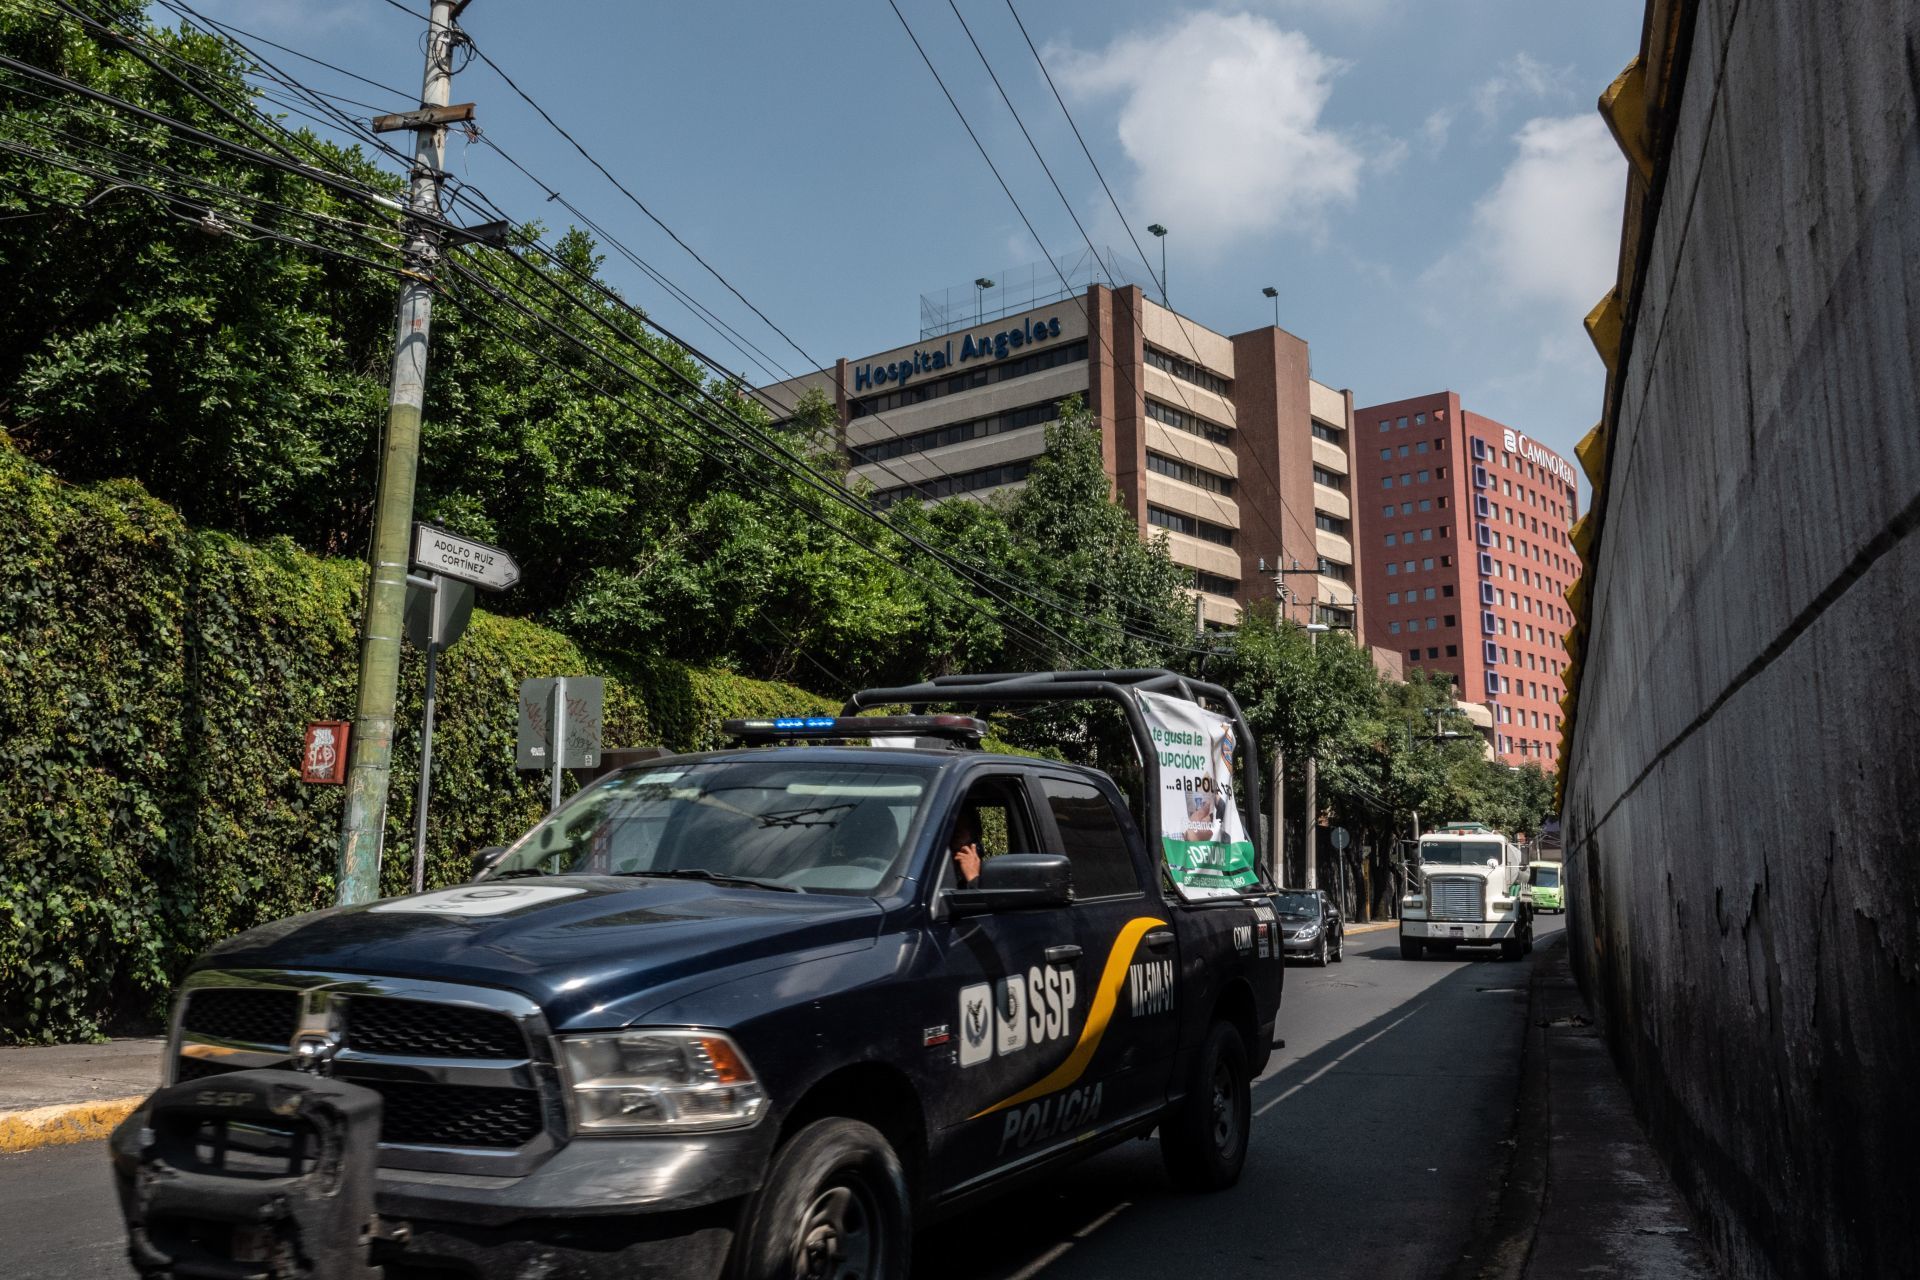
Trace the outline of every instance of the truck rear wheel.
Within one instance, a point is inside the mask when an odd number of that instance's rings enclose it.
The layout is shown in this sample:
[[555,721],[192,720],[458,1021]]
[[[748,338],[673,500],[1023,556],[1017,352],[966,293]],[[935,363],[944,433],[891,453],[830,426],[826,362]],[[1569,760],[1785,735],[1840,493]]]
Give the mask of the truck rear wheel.
[[1407,937],[1403,934],[1399,939],[1401,958],[1411,960],[1417,960],[1422,957],[1423,945],[1420,939]]
[[747,1202],[729,1273],[733,1280],[853,1280],[895,1280],[908,1274],[911,1239],[910,1197],[900,1160],[879,1130],[856,1120],[834,1117],[813,1122],[792,1135],[777,1150],[765,1183]]
[[1500,941],[1501,957],[1506,960],[1518,960],[1525,954],[1525,942],[1522,936],[1516,935]]
[[1251,1117],[1250,1077],[1246,1048],[1239,1031],[1226,1021],[1215,1022],[1199,1056],[1188,1094],[1160,1128],[1163,1163],[1177,1188],[1194,1191],[1215,1191],[1231,1187],[1238,1181],[1248,1149]]

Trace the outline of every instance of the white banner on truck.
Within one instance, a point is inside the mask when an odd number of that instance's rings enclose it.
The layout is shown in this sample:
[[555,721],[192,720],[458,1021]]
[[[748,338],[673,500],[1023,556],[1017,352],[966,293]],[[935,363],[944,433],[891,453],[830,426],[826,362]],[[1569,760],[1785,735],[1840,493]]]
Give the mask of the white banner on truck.
[[1246,832],[1238,803],[1239,743],[1233,722],[1187,700],[1141,691],[1137,696],[1153,743],[1162,853],[1176,887],[1188,899],[1238,895],[1258,882],[1254,847]]

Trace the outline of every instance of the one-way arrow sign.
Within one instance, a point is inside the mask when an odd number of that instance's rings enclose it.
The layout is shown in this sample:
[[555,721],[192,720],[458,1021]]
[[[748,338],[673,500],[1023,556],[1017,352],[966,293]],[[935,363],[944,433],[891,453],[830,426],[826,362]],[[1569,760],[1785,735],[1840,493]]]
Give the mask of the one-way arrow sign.
[[507,552],[497,547],[454,535],[426,524],[416,524],[413,560],[416,566],[430,572],[467,582],[487,591],[503,591],[515,585],[520,579],[519,566]]

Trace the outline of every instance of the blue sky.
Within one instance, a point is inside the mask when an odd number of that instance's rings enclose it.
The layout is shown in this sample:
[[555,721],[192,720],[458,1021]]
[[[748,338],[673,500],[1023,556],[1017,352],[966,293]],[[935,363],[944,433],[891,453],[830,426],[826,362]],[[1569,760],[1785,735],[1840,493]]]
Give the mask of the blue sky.
[[[1295,0],[1179,9],[1124,0],[1014,0],[1137,236],[1149,221],[1165,223],[1173,306],[1226,333],[1272,321],[1261,285],[1279,287],[1281,323],[1311,343],[1315,376],[1369,403],[1440,389],[1564,452],[1599,417],[1604,377],[1579,322],[1613,279],[1625,166],[1594,111],[1595,97],[1636,52],[1642,5],[1621,0]],[[768,4],[473,0],[462,22],[475,41],[648,205],[814,357],[859,356],[918,337],[918,295],[1043,257],[883,0]],[[599,176],[479,61],[457,78],[453,99],[475,101],[482,130],[793,372],[805,362]],[[420,81],[420,24],[383,0],[201,0],[205,12],[412,92]],[[897,0],[1051,254],[1086,248],[945,0]],[[1093,241],[1137,257],[1002,0],[969,0],[959,6]],[[448,166],[520,217],[567,220],[486,146],[453,141]],[[625,262],[608,269],[630,298],[757,381],[758,370]],[[310,83],[362,97],[378,94],[307,66]]]

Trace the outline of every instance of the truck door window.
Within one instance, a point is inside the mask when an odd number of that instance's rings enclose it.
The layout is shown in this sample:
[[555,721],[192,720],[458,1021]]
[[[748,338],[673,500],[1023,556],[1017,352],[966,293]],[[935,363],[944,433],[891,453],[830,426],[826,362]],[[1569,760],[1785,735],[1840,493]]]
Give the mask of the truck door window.
[[[954,816],[972,811],[979,834],[979,849],[983,861],[1010,852],[1039,852],[1040,848],[1026,804],[1021,779],[1011,775],[994,775],[974,781]],[[943,874],[943,883],[950,885],[953,881],[951,858]],[[950,836],[952,828],[950,821],[945,835]]]
[[1043,775],[1041,784],[1071,867],[1075,900],[1137,893],[1140,888],[1132,851],[1108,798],[1097,788],[1087,783]]

